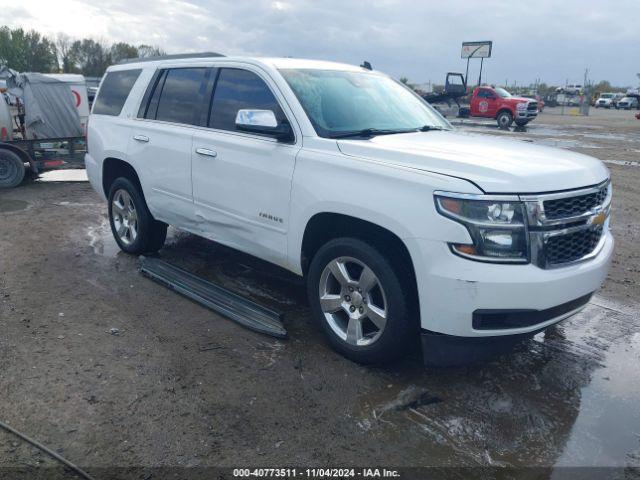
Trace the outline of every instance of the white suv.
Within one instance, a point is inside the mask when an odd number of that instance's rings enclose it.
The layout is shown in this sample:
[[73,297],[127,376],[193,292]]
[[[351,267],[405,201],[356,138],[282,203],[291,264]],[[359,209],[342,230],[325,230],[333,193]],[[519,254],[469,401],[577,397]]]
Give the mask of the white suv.
[[92,187],[106,199],[113,233],[122,250],[137,255],[162,248],[168,224],[270,261],[307,278],[309,299],[313,314],[336,349],[355,361],[378,362],[400,356],[420,334],[426,358],[437,359],[441,352],[470,352],[481,339],[531,335],[579,311],[605,279],[614,244],[608,225],[611,195],[608,169],[597,159],[563,150],[459,132],[416,94],[382,73],[350,65],[308,60],[210,56],[198,58],[167,58],[110,67],[102,81],[89,123],[86,165]]

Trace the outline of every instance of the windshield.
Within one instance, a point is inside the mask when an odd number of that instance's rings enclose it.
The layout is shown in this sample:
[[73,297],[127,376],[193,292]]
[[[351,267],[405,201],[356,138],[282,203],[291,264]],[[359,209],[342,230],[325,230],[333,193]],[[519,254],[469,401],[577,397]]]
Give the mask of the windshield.
[[509,92],[502,88],[498,87],[496,88],[495,89],[496,93],[502,98],[508,98],[512,96]]
[[606,94],[601,94],[600,98],[604,98],[605,99],[614,97],[613,96],[613,94],[605,93]]
[[415,94],[399,83],[383,75],[371,72],[359,72],[332,70],[304,69],[282,69],[281,73],[292,89],[312,123],[318,135],[330,138],[351,132],[357,132],[366,130],[393,133],[405,131],[415,131],[423,128],[450,129],[450,124],[438,113]]

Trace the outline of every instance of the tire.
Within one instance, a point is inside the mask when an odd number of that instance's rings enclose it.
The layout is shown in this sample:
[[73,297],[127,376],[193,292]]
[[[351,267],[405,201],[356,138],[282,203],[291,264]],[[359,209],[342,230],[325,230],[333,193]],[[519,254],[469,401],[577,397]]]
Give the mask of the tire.
[[498,114],[496,118],[497,122],[499,128],[503,129],[507,129],[510,128],[513,122],[513,117],[511,113],[507,111],[503,111]]
[[517,120],[516,119],[515,123],[518,127],[522,127],[526,126],[529,122],[529,120],[523,120],[525,121]]
[[25,176],[26,172],[23,161],[17,154],[10,150],[4,149],[0,149],[0,188],[14,188],[21,184]]
[[164,246],[167,230],[167,225],[154,219],[149,210],[142,193],[136,185],[127,178],[121,177],[115,180],[110,188],[108,210],[110,224],[113,235],[121,250],[131,254],[146,254],[155,253]]
[[[312,260],[307,278],[308,296],[314,318],[320,325],[333,349],[355,362],[366,364],[377,363],[387,363],[400,357],[408,351],[410,346],[418,337],[419,330],[413,308],[412,291],[409,282],[403,282],[401,278],[407,278],[405,274],[398,275],[401,270],[397,262],[391,263],[389,259],[368,243],[352,238],[339,238],[330,241],[320,248]],[[321,296],[325,297],[325,301],[321,302]]]

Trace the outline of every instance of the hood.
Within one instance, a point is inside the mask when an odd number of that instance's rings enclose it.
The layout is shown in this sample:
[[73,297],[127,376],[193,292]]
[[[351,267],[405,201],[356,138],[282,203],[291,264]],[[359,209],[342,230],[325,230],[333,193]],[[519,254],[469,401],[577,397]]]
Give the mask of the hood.
[[511,101],[519,103],[524,102],[537,102],[537,100],[535,99],[523,97],[519,97],[513,96],[506,99],[504,100],[511,100]]
[[338,146],[345,155],[372,159],[393,165],[433,172],[465,179],[474,183],[487,193],[538,193],[578,188],[596,184],[608,178],[609,174],[603,163],[598,159],[566,150],[536,145],[526,142],[510,140],[464,132],[448,131],[432,131],[378,136],[368,140],[338,140]]

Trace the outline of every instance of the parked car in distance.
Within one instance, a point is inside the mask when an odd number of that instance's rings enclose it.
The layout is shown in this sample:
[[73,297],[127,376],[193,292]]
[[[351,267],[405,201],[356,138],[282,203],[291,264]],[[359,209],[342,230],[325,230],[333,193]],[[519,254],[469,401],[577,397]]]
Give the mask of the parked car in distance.
[[564,86],[558,87],[556,89],[556,93],[563,93],[571,95],[577,95],[581,93],[583,88],[582,85],[576,84],[569,84]]
[[611,190],[609,172],[599,160],[575,152],[458,131],[413,91],[380,72],[340,63],[285,58],[208,57],[170,58],[110,66],[102,81],[90,116],[86,168],[92,186],[108,203],[108,216],[115,240],[124,252],[139,254],[159,251],[164,243],[168,224],[264,259],[305,278],[312,314],[335,349],[357,362],[383,362],[402,356],[420,337],[427,362],[453,357],[467,359],[477,344],[530,336],[580,311],[605,279],[615,243],[609,229]]
[[639,105],[638,98],[634,97],[623,97],[617,104],[617,108],[626,110],[635,109],[639,108]]
[[625,96],[621,93],[610,93],[601,93],[598,99],[596,100],[595,105],[596,108],[602,107],[603,108],[618,108],[617,105],[620,100]]
[[470,103],[470,116],[477,117],[494,118],[500,128],[509,128],[514,121],[519,126],[524,126],[538,115],[538,106],[537,101],[528,98],[513,96],[506,90],[500,87],[481,86],[474,89]]
[[596,101],[595,104],[595,108],[608,108],[615,107],[614,98],[614,93],[601,93],[599,97]]

